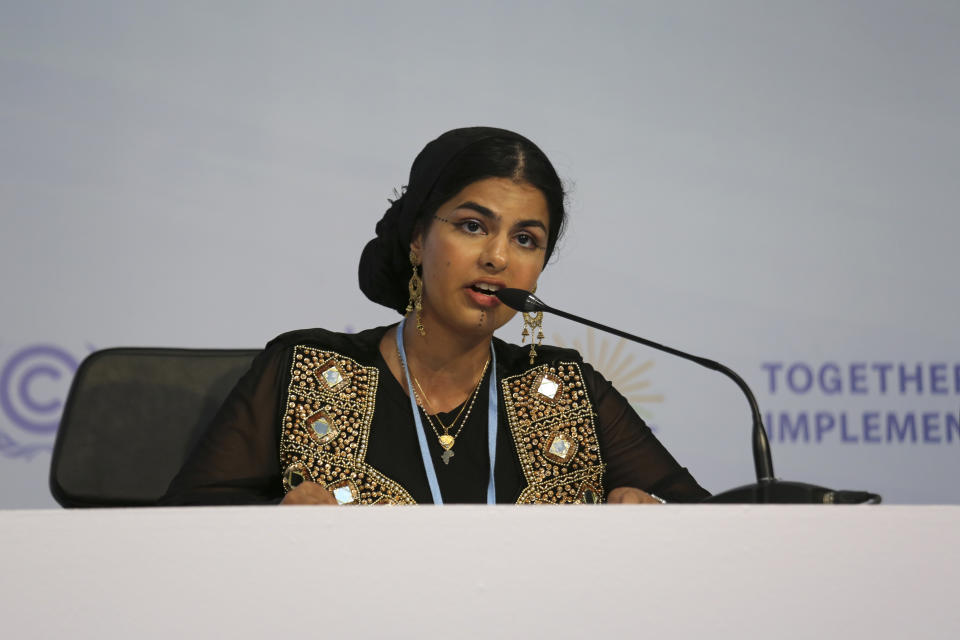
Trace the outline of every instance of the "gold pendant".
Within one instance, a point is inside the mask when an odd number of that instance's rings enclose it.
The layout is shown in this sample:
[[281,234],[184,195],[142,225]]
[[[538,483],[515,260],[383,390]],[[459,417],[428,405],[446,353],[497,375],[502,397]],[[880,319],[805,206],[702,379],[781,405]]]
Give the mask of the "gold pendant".
[[455,440],[454,436],[447,434],[439,436],[439,442],[441,446],[445,451],[449,450],[453,447]]

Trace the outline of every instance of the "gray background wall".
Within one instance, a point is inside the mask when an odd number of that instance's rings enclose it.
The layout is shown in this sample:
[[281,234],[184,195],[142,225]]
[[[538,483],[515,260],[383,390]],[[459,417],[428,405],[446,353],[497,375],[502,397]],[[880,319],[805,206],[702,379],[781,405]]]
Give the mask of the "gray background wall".
[[[955,286],[960,125],[960,10],[954,2],[863,2],[540,3],[92,2],[0,3],[0,375],[0,507],[53,507],[46,485],[49,450],[72,369],[91,349],[122,345],[252,347],[283,331],[308,326],[354,329],[396,321],[396,314],[367,302],[355,285],[358,253],[422,144],[450,127],[484,123],[518,130],[541,144],[571,186],[571,227],[538,292],[549,303],[730,364],[754,386],[768,419],[778,476],[832,486],[876,490],[891,502],[959,502],[960,402],[960,305]],[[624,346],[548,316],[547,341],[581,345],[586,358],[611,375],[674,453],[711,490],[750,482],[749,416],[736,388],[722,378],[641,348]],[[315,268],[319,254],[341,266],[331,274]],[[515,320],[498,334],[516,342],[521,325]]]

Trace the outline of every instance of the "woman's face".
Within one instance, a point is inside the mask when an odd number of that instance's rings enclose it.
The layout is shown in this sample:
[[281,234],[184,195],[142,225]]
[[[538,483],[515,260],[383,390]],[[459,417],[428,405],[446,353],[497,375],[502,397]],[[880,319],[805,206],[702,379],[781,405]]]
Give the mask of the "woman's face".
[[424,232],[414,237],[410,247],[422,260],[424,285],[423,316],[428,333],[431,325],[439,323],[456,332],[490,333],[510,320],[515,312],[489,293],[489,289],[508,288],[532,290],[543,267],[548,236],[549,216],[546,200],[541,191],[527,183],[518,183],[506,178],[488,178],[469,185],[440,207]]

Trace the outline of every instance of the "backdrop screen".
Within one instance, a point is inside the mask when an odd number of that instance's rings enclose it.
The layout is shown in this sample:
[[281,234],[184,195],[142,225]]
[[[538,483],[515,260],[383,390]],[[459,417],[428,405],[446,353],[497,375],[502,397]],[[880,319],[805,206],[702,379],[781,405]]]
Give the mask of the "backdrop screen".
[[[449,128],[479,124],[507,127],[534,139],[550,156],[570,189],[571,227],[541,279],[538,294],[551,305],[726,363],[742,374],[756,392],[770,434],[777,476],[839,488],[871,490],[899,503],[960,502],[960,298],[957,294],[956,242],[960,231],[960,85],[955,80],[960,51],[960,10],[955,3],[861,1],[838,3],[715,3],[541,2],[261,3],[4,2],[0,8],[0,275],[0,508],[54,507],[47,485],[50,454],[68,386],[79,362],[93,350],[114,346],[257,347],[285,330],[317,326],[348,331],[395,322],[399,316],[364,299],[356,284],[358,254],[423,144]],[[736,387],[719,375],[549,316],[543,321],[548,343],[575,346],[624,393],[674,454],[708,488],[717,492],[753,480],[747,406]],[[516,318],[497,335],[518,343],[522,324]]]

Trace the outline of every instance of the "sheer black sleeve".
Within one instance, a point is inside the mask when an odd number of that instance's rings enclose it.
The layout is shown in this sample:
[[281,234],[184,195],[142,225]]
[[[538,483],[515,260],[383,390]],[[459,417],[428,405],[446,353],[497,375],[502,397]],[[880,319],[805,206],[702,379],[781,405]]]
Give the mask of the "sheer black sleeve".
[[608,490],[619,487],[635,487],[654,494],[669,502],[700,502],[711,494],[699,485],[686,468],[682,467],[656,438],[650,429],[625,398],[601,374],[585,363],[582,371],[595,404],[597,433],[602,454],[607,465],[605,481]]
[[279,462],[279,402],[284,396],[282,387],[289,358],[288,350],[274,345],[258,355],[250,369],[239,381],[229,395],[179,473],[174,479],[161,503],[167,505],[268,504],[279,502],[282,498]]

